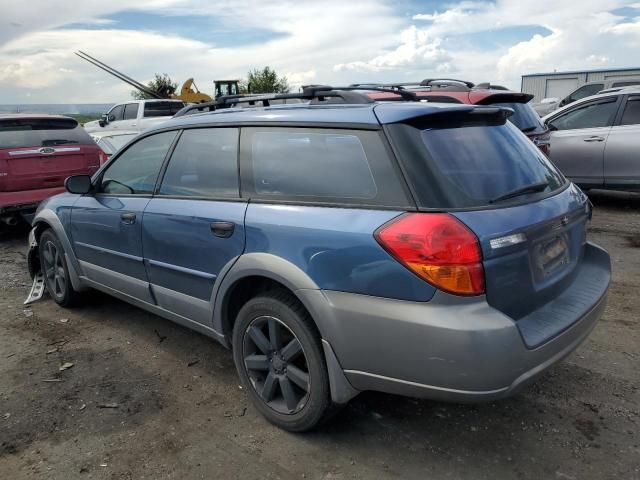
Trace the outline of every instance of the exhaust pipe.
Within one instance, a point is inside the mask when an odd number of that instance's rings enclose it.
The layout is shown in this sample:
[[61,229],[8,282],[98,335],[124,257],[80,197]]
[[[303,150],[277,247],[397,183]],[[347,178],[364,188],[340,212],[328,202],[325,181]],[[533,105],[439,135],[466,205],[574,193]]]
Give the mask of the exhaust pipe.
[[18,223],[18,218],[14,216],[4,216],[6,217],[1,217],[0,220],[7,225],[12,227],[17,225]]

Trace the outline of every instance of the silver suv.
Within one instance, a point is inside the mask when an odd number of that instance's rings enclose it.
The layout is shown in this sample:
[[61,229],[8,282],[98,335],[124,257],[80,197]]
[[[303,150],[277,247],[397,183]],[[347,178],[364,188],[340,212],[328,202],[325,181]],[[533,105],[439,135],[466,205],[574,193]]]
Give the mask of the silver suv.
[[543,122],[551,129],[550,157],[565,175],[584,189],[599,188],[622,190],[640,190],[640,163],[637,158],[640,147],[640,85],[590,96],[566,106],[544,117]]
[[635,85],[640,85],[640,75],[633,77],[628,77],[608,79],[590,82],[584,84],[579,87],[562,99],[554,98],[546,98],[540,103],[533,105],[534,110],[541,116],[543,116],[553,112],[557,109],[568,105],[574,102],[582,99],[602,92],[614,88],[622,88]]

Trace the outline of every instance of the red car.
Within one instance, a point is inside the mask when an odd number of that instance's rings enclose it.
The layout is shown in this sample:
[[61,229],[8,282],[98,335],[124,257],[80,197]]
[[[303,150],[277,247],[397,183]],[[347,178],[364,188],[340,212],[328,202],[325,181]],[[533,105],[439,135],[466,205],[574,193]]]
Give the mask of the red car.
[[[533,95],[509,90],[504,87],[485,83],[476,85],[471,82],[451,79],[428,79],[418,83],[374,84],[369,85],[397,89],[407,90],[416,94],[418,98],[434,102],[457,103],[503,106],[513,109],[515,113],[508,119],[514,124],[538,146],[543,153],[549,155],[550,132],[538,115],[528,102],[532,99]],[[380,92],[370,92],[369,96],[376,100],[402,100],[399,96],[392,93]],[[365,86],[370,84],[359,84],[354,86]]]
[[32,114],[0,114],[0,222],[9,225],[15,225],[21,216],[29,217],[35,210],[39,202],[53,195],[64,191],[64,182],[67,177],[80,174],[93,174],[99,168],[101,150],[75,119],[63,116]]

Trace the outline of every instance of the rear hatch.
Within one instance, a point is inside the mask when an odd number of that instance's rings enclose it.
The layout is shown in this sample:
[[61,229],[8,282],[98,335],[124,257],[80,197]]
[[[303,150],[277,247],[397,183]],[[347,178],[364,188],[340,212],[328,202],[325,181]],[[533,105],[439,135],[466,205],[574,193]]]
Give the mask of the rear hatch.
[[477,107],[469,112],[446,112],[430,115],[388,127],[392,143],[397,151],[421,211],[448,211],[471,229],[478,237],[482,251],[487,300],[494,307],[516,320],[525,316],[562,293],[572,282],[584,253],[586,225],[589,213],[588,200],[577,188],[569,184],[551,162],[509,122],[505,123],[505,111],[495,108]]
[[90,137],[74,119],[63,117],[11,117],[0,118],[0,191],[17,191],[61,187],[68,176],[80,174],[93,174],[99,166],[99,148]]

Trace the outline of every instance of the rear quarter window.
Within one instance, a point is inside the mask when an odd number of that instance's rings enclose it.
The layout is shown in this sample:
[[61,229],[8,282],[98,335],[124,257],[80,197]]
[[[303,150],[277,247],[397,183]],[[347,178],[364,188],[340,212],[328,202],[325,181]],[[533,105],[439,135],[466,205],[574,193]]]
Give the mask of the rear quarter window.
[[74,119],[69,118],[55,119],[39,119],[0,119],[0,148],[40,147],[73,144],[95,144],[90,136]]
[[282,200],[296,202],[307,202],[396,206],[406,207],[409,203],[397,171],[378,131],[333,130],[296,128],[256,128],[243,128],[241,150],[241,161],[243,172],[243,195],[268,200]]

